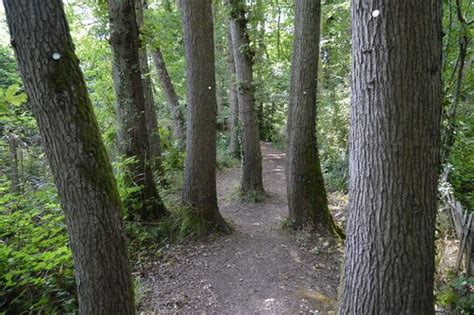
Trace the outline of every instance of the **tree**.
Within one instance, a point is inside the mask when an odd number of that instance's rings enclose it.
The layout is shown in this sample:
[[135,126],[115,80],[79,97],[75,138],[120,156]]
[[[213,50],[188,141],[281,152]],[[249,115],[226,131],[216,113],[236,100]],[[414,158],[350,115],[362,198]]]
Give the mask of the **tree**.
[[183,202],[191,207],[193,213],[208,222],[214,224],[219,228],[227,231],[228,227],[218,210],[216,187],[216,133],[217,107],[215,87],[213,25],[211,0],[196,0],[192,1],[180,1],[182,14],[186,63],[187,97],[188,108],[187,117],[187,135],[185,169],[185,173],[182,197]]
[[395,1],[371,1],[352,2],[352,93],[350,163],[350,195],[342,299],[340,314],[434,314],[433,282],[435,249],[434,242],[438,166],[441,101],[441,1],[423,0],[411,2]]
[[231,155],[236,158],[240,158],[239,125],[239,115],[238,100],[236,82],[236,76],[235,61],[233,51],[232,37],[229,28],[227,35],[228,52],[227,61],[228,70],[230,74],[229,85],[229,91],[228,98],[230,114],[229,128],[230,134],[230,143],[229,147]]
[[135,158],[135,163],[129,164],[127,170],[130,184],[134,184],[138,189],[126,202],[129,213],[133,218],[147,221],[158,219],[168,213],[158,193],[150,165],[150,158],[148,134],[147,130],[144,92],[140,69],[139,54],[139,41],[135,10],[135,0],[109,0],[109,15],[111,32],[110,39],[113,57],[113,72],[114,86],[117,102],[117,108],[119,147],[121,153],[127,157]]
[[319,158],[316,134],[316,100],[318,72],[320,26],[320,1],[310,0],[298,0],[296,4],[295,21],[295,36],[293,48],[292,68],[288,123],[287,124],[288,132],[287,165],[286,170],[289,214],[294,226],[299,228],[306,225],[310,225],[320,231],[333,234],[338,231],[329,211],[327,197]]
[[4,3],[13,46],[15,51],[24,85],[40,130],[44,147],[60,197],[69,234],[69,240],[73,255],[80,314],[134,314],[133,289],[121,216],[121,203],[109,160],[99,132],[98,126],[74,49],[61,0],[52,0],[47,2],[36,0],[5,0]]
[[186,135],[185,120],[179,104],[179,99],[177,95],[173,84],[170,76],[167,70],[165,61],[161,51],[159,47],[154,48],[152,53],[155,66],[157,71],[160,84],[167,103],[171,111],[174,124],[174,128],[173,132],[175,139],[179,140],[181,145],[185,146],[186,139]]
[[243,166],[240,190],[242,195],[255,194],[264,194],[262,175],[262,159],[259,138],[258,121],[255,109],[255,94],[253,78],[252,62],[254,53],[250,45],[247,29],[247,20],[245,14],[245,5],[243,1],[239,0],[227,0],[228,5],[230,5],[230,25],[235,63],[238,91],[239,116],[242,133],[242,162]]
[[[159,175],[163,178],[164,172],[161,161],[161,147],[158,124],[153,95],[152,82],[150,76],[150,71],[148,63],[148,56],[146,43],[141,41],[139,43],[139,55],[140,69],[142,77],[142,82],[144,90],[144,98],[146,127],[148,132],[148,150],[149,154],[148,158],[151,162],[152,168],[158,171]],[[146,6],[146,0],[135,0],[136,19],[139,31],[143,24],[143,11]]]

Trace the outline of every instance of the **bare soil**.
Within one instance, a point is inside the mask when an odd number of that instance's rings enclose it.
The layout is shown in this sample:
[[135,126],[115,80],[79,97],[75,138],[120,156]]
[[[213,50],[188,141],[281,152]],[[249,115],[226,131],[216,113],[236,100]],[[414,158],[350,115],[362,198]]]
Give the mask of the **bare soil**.
[[[261,203],[242,203],[235,198],[240,176],[239,167],[218,172],[217,185],[220,211],[236,230],[230,235],[220,236],[194,243],[183,245],[173,245],[165,253],[164,258],[152,264],[141,281],[146,295],[141,302],[140,310],[144,313],[220,314],[334,314],[338,286],[342,253],[342,244],[338,241],[321,237],[305,231],[296,233],[283,229],[282,224],[287,215],[285,172],[285,154],[266,143],[262,145],[264,176],[264,184],[268,197]],[[334,216],[340,217],[345,207],[343,196],[331,195],[330,199]]]

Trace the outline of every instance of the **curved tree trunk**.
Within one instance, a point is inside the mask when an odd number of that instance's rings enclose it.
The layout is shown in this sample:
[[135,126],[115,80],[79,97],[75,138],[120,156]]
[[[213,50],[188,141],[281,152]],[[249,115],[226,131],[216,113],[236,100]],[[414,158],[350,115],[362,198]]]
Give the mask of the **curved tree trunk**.
[[121,207],[119,195],[105,147],[102,142],[98,126],[74,49],[61,1],[57,0],[42,1],[38,0],[4,0],[5,8],[13,44],[26,91],[41,134],[44,146],[61,201],[69,236],[70,245],[73,256],[80,314],[135,314],[132,282],[121,216]]
[[294,226],[298,228],[309,225],[324,233],[333,234],[337,232],[336,226],[332,219],[328,206],[328,202],[319,158],[316,134],[316,102],[320,28],[320,0],[297,0],[295,16],[295,36],[293,48],[292,71],[289,108],[288,130],[287,165],[286,170],[289,214]]
[[154,48],[152,54],[153,52],[153,58],[158,75],[160,84],[165,97],[167,103],[171,111],[174,123],[173,133],[176,140],[177,138],[184,147],[186,140],[185,120],[182,111],[179,104],[179,100],[168,72],[166,68],[166,65],[162,54],[160,48]]
[[[150,76],[150,71],[148,63],[148,57],[146,44],[141,41],[139,52],[140,67],[142,78],[142,82],[144,90],[145,106],[145,116],[148,135],[148,145],[149,159],[151,162],[152,169],[157,171],[162,179],[165,174],[162,165],[162,157],[161,146],[158,123],[155,107],[153,93],[152,84]],[[137,24],[139,30],[143,25],[143,11],[146,4],[146,0],[135,0],[136,16]]]
[[150,165],[150,155],[148,149],[148,138],[145,114],[145,101],[139,61],[139,40],[136,20],[134,0],[109,0],[109,14],[111,30],[111,42],[113,57],[113,75],[115,92],[117,100],[117,110],[119,142],[120,152],[127,157],[135,157],[136,163],[128,166],[129,181],[141,188],[127,201],[127,208],[132,218],[146,221],[158,219],[166,214],[167,212],[158,193]]
[[187,100],[188,104],[186,157],[185,164],[185,175],[182,196],[183,203],[190,205],[194,213],[205,220],[215,224],[220,228],[227,230],[227,225],[218,210],[216,188],[216,125],[217,115],[215,71],[212,10],[211,5],[212,0],[194,0],[192,1],[180,1],[182,12],[184,38],[186,57]]
[[239,117],[242,130],[242,152],[243,156],[242,161],[243,167],[241,183],[241,194],[245,195],[253,193],[264,194],[262,175],[262,158],[259,140],[259,134],[258,121],[255,108],[255,102],[252,64],[253,52],[250,46],[247,30],[247,20],[245,16],[245,5],[242,0],[227,0],[230,5],[231,17],[230,25],[238,84]]
[[238,100],[236,82],[236,75],[235,62],[233,52],[232,37],[229,29],[227,34],[228,50],[228,54],[227,58],[228,70],[230,75],[229,82],[229,94],[228,99],[230,111],[230,124],[229,128],[230,134],[230,152],[232,156],[236,158],[240,158],[239,125],[239,121],[238,114],[239,116]]
[[442,2],[437,0],[395,1],[355,0],[352,4],[352,54],[353,58],[350,163],[350,195],[342,297],[341,314],[434,314],[433,278],[435,249],[434,244],[441,102],[441,8]]

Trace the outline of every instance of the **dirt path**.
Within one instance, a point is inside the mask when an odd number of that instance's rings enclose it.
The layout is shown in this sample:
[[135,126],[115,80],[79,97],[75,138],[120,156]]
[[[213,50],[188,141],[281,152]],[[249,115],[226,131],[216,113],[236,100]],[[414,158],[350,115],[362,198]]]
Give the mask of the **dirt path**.
[[339,278],[340,248],[335,248],[331,242],[322,238],[310,237],[308,233],[300,233],[295,237],[282,230],[280,223],[287,215],[286,190],[284,167],[285,155],[268,144],[262,144],[264,160],[264,186],[269,196],[264,202],[253,204],[238,203],[233,196],[238,187],[239,169],[230,169],[219,172],[217,181],[219,204],[222,215],[234,225],[236,231],[231,235],[222,237],[203,243],[184,246],[175,246],[167,252],[165,262],[157,263],[147,275],[143,282],[149,290],[143,302],[142,311],[163,313],[254,314],[294,314],[303,313],[328,314],[333,310]]

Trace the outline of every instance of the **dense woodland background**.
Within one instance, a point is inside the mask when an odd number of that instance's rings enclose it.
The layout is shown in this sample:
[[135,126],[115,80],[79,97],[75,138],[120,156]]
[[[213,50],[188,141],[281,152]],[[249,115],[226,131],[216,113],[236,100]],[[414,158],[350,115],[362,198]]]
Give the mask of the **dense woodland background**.
[[[0,49],[0,313],[39,312],[71,312],[77,309],[73,264],[63,217],[57,193],[41,142],[40,135],[21,81],[12,48],[4,43]],[[134,268],[156,259],[166,245],[197,237],[206,229],[179,204],[183,180],[185,160],[186,104],[186,63],[181,12],[173,0],[149,0],[142,16],[144,22],[140,27],[140,43],[148,48],[147,57],[149,68],[143,75],[150,83],[152,101],[156,112],[162,167],[152,168],[162,202],[171,215],[155,224],[142,224],[133,218],[133,213],[124,212],[129,254]],[[439,175],[448,172],[448,185],[439,186],[441,191],[451,189],[466,210],[474,210],[474,57],[472,44],[474,8],[471,0],[443,0],[443,58],[442,164]],[[319,64],[317,88],[317,128],[318,146],[326,191],[346,195],[348,191],[348,169],[351,51],[350,2],[345,0],[327,0],[322,2]],[[255,89],[255,102],[259,128],[259,139],[285,150],[295,15],[294,1],[284,0],[247,0],[249,48],[253,53],[253,70]],[[64,6],[74,43],[107,152],[111,160],[121,199],[126,203],[137,190],[127,179],[129,166],[140,162],[121,155],[118,131],[112,66],[111,35],[109,28],[109,6],[101,1],[78,0],[66,2]],[[232,126],[236,115],[231,111],[233,75],[229,66],[229,11],[222,1],[213,1],[213,7],[217,108],[217,169],[239,166],[238,127]],[[440,271],[436,276],[435,289],[438,304],[466,311],[472,306],[472,288],[474,281]],[[453,236],[449,214],[440,201],[436,236],[439,254]],[[257,202],[261,197],[258,191],[245,197]],[[134,284],[139,288],[139,278]]]

